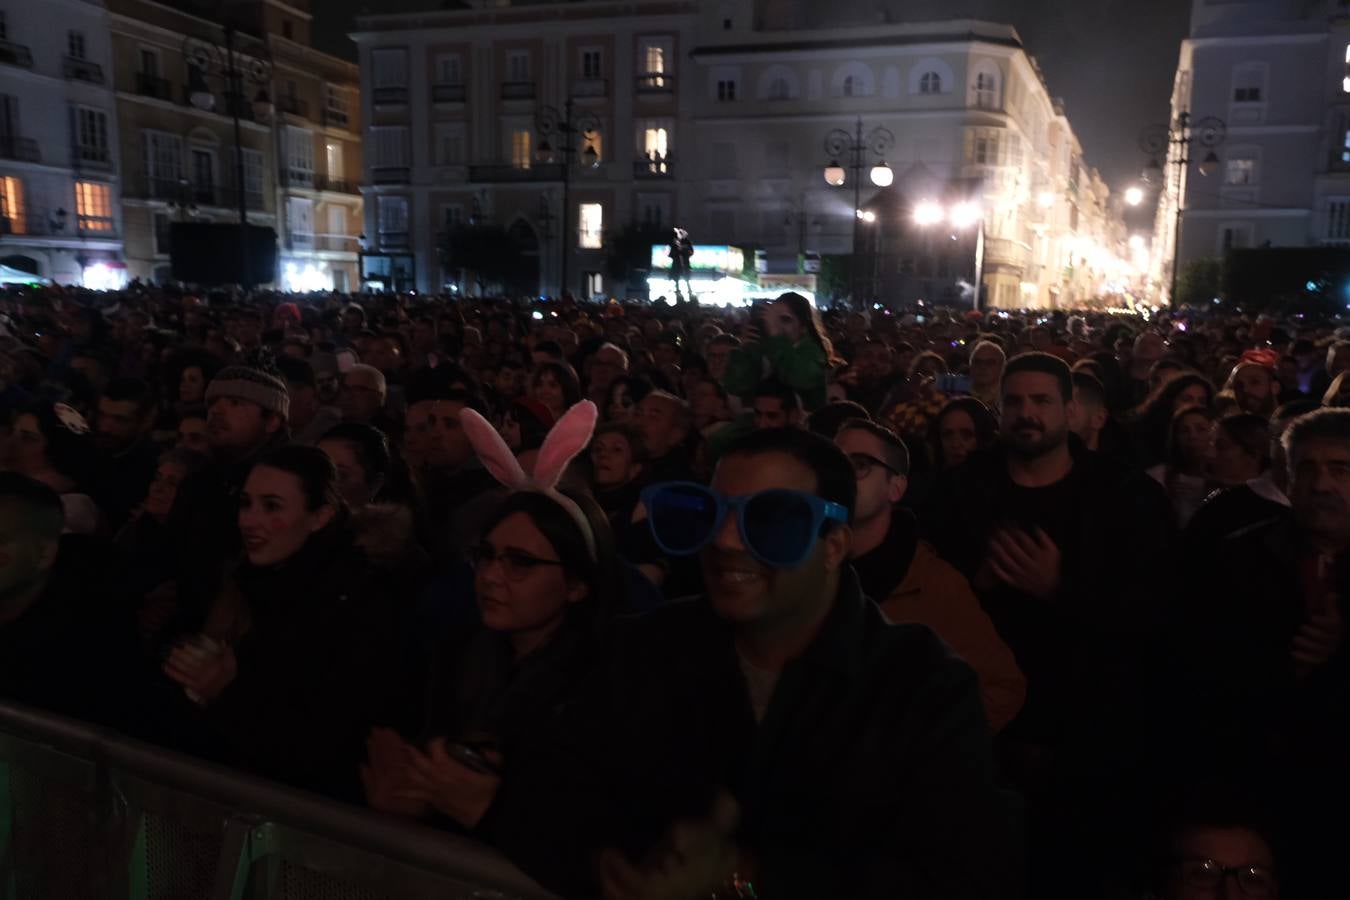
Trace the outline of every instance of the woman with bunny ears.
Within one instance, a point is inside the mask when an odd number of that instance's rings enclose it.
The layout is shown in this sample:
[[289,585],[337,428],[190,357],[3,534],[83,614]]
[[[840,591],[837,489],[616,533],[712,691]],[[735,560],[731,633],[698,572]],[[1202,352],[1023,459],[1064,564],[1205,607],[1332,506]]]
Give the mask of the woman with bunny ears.
[[457,827],[498,846],[534,877],[559,887],[571,877],[555,873],[560,863],[556,830],[545,827],[548,793],[566,767],[561,749],[590,727],[583,722],[587,683],[604,659],[607,632],[622,594],[621,569],[606,516],[591,497],[556,487],[569,461],[587,444],[595,423],[595,406],[587,400],[569,410],[545,439],[531,477],[526,475],[493,427],[470,409],[461,412],[461,423],[486,467],[512,492],[491,517],[470,557],[475,569],[474,587],[483,627],[464,653],[433,666],[424,741],[411,743],[389,729],[376,729],[368,743],[368,763],[361,769],[369,804],[384,812],[415,817],[444,816]]

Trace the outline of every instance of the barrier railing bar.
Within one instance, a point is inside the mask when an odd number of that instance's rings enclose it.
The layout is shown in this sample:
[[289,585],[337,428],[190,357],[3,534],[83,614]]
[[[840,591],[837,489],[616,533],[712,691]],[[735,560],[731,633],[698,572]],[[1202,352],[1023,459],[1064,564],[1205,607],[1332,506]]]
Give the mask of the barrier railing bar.
[[426,870],[428,874],[460,879],[526,898],[547,898],[549,894],[493,850],[469,840],[353,807],[130,739],[123,735],[15,704],[0,701],[0,730],[50,749],[54,753],[70,758],[72,746],[94,764],[173,788],[245,812],[259,820],[302,831]]

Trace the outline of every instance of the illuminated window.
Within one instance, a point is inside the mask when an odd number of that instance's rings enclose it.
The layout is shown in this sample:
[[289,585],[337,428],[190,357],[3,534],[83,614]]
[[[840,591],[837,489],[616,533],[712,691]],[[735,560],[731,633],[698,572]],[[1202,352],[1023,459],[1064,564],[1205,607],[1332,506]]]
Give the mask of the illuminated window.
[[109,185],[102,183],[81,181],[76,183],[76,206],[78,227],[81,232],[112,232],[114,228],[111,200],[111,191]]
[[598,203],[581,203],[579,207],[578,244],[581,249],[600,249],[603,244],[603,206]]
[[595,151],[597,163],[604,160],[602,135],[599,130],[588,130],[583,133],[583,154],[589,148]]
[[517,129],[512,133],[511,148],[511,158],[512,166],[517,169],[531,169],[533,150],[531,132],[527,129]]
[[647,157],[665,158],[668,154],[669,140],[668,131],[665,127],[647,127],[644,133],[644,152]]
[[3,231],[12,234],[26,234],[26,220],[24,204],[23,182],[15,176],[1,176],[0,181],[0,216],[3,216]]

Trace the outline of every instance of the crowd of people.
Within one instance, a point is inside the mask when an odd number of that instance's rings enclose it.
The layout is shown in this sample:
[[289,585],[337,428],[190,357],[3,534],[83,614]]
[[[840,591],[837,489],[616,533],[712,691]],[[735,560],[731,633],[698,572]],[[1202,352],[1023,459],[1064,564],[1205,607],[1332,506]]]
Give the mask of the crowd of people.
[[469,835],[498,848],[545,887],[565,897],[647,900],[742,897],[1091,898],[1329,897],[1347,891],[1339,853],[1350,836],[1350,674],[1342,627],[1350,582],[1350,332],[1333,318],[1252,316],[1220,308],[1128,315],[1101,312],[819,311],[795,292],[747,309],[383,295],[201,293],[136,284],[115,293],[13,288],[0,299],[0,694],[391,816]]

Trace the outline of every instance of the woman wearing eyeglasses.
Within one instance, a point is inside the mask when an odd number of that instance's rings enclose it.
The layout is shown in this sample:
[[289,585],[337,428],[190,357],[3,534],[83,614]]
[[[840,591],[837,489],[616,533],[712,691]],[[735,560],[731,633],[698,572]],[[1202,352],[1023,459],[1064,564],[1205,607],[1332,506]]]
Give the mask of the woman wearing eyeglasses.
[[[523,491],[510,495],[497,510],[471,554],[475,595],[483,626],[463,654],[446,653],[433,667],[424,740],[410,743],[391,730],[375,730],[368,743],[368,763],[361,768],[369,804],[382,812],[421,818],[436,816],[501,848],[535,877],[547,881],[556,868],[585,862],[557,859],[560,837],[542,824],[559,767],[560,750],[590,727],[574,725],[582,685],[600,662],[607,632],[621,592],[619,564],[606,516],[594,501],[581,493],[559,492],[576,507],[571,512],[545,492]],[[583,515],[593,541],[584,534],[576,516]]]

